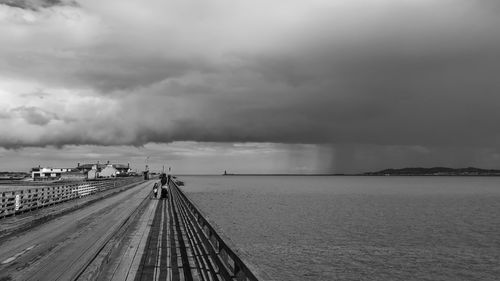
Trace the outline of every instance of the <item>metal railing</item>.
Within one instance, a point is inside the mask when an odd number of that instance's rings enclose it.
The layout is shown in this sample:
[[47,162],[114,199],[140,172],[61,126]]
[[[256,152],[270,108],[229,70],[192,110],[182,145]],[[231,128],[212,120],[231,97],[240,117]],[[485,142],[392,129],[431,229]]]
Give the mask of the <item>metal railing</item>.
[[175,182],[171,180],[170,187],[173,201],[182,209],[182,213],[186,214],[186,219],[192,229],[198,234],[196,238],[204,246],[203,249],[213,262],[218,275],[224,280],[250,281],[265,280],[270,279],[255,268],[250,269],[249,264],[242,261],[240,257],[232,250],[188,197],[183,193]]
[[143,181],[142,177],[131,177],[129,178],[117,178],[112,180],[92,181],[83,181],[74,183],[70,182],[64,184],[45,186],[37,186],[20,188],[12,187],[15,189],[9,190],[0,190],[0,219],[6,217],[60,203],[90,195],[99,192],[126,185]]

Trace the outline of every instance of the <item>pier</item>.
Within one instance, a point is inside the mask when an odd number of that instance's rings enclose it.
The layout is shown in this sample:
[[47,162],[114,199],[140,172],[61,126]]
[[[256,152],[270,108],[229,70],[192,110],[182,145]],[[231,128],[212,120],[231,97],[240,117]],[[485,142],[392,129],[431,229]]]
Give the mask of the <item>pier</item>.
[[169,182],[170,194],[169,199],[153,199],[152,192],[153,180],[145,181],[140,177],[113,181],[53,186],[41,186],[22,188],[13,187],[0,193],[0,280],[269,280],[266,276],[247,261],[244,254],[237,251],[222,234],[217,232],[204,215],[173,181]]

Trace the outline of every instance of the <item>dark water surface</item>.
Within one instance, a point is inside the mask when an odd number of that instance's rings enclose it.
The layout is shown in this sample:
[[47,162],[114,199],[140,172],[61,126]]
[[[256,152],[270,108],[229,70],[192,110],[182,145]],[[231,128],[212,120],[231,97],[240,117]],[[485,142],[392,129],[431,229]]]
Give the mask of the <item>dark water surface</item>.
[[500,280],[500,178],[494,177],[347,177],[299,176],[184,176],[186,193],[217,224],[236,246],[248,253],[251,262],[277,280]]

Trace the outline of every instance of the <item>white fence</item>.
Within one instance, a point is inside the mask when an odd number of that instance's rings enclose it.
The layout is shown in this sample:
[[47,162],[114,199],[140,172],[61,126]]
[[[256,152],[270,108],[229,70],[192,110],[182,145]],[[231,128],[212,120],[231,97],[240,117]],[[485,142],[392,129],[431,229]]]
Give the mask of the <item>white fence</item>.
[[119,178],[111,180],[93,181],[89,181],[63,184],[55,186],[35,186],[31,188],[13,188],[13,190],[0,191],[0,219],[5,217],[32,210],[37,209],[93,194],[102,191],[143,181],[143,177],[129,177],[125,178]]

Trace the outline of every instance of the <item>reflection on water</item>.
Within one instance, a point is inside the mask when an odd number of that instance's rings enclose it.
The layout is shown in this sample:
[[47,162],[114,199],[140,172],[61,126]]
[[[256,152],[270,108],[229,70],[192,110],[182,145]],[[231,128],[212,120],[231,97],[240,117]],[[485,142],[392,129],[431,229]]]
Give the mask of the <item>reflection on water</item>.
[[277,280],[500,280],[500,178],[490,177],[375,177],[249,176],[192,176],[183,178],[186,185],[183,189],[237,246],[249,254],[251,261]]

